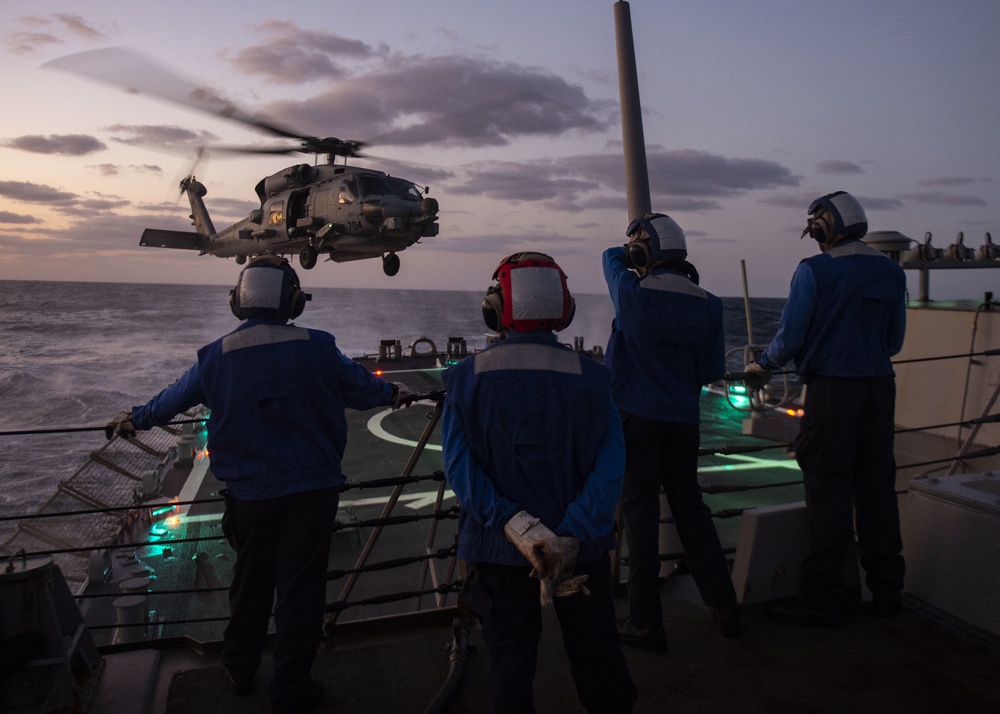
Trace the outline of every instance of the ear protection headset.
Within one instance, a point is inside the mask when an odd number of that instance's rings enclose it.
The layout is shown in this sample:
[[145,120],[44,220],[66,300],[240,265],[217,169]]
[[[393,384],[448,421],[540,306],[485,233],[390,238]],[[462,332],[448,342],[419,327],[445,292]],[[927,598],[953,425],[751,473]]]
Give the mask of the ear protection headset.
[[868,227],[867,218],[863,208],[856,198],[844,191],[838,191],[821,197],[813,201],[808,210],[809,218],[800,238],[808,234],[822,246],[831,246],[840,239],[851,236],[862,237],[867,233]]
[[648,240],[638,239],[624,244],[624,249],[625,253],[624,257],[626,264],[629,268],[643,271],[651,267],[653,261]]
[[502,261],[491,276],[497,283],[489,287],[482,303],[483,319],[489,329],[495,332],[510,330],[520,332],[543,329],[559,331],[570,325],[575,314],[575,301],[568,291],[565,274],[549,255],[536,252],[526,252],[510,255]]
[[623,246],[626,265],[642,272],[646,272],[662,262],[678,260],[683,260],[687,257],[686,240],[683,231],[677,223],[667,215],[658,213],[649,213],[632,221],[626,230],[626,234],[631,240]]
[[833,225],[835,220],[833,215],[825,206],[817,206],[811,213],[807,221],[807,225],[800,238],[808,234],[813,239],[822,244],[829,242],[834,236],[834,230]]
[[256,258],[242,271],[234,288],[230,290],[229,299],[231,310],[238,319],[243,320],[254,317],[285,320],[294,319],[301,315],[307,301],[311,300],[311,295],[302,291],[297,274],[284,258],[269,255]]

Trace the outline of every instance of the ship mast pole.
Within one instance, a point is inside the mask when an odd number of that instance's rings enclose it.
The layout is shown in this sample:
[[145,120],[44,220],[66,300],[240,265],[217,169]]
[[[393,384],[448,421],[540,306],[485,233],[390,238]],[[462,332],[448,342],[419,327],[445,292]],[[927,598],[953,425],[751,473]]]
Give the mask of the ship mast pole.
[[629,3],[623,0],[614,3],[614,12],[621,116],[625,170],[628,222],[651,211],[651,204],[635,57]]

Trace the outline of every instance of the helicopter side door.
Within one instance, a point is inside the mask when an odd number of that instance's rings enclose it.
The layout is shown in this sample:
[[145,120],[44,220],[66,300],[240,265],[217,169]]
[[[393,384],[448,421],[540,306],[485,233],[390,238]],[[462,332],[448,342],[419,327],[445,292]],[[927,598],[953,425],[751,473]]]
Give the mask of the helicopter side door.
[[311,189],[307,188],[292,192],[288,198],[286,222],[287,228],[287,234],[290,239],[302,237],[314,229],[322,220],[316,216],[314,202],[310,200]]

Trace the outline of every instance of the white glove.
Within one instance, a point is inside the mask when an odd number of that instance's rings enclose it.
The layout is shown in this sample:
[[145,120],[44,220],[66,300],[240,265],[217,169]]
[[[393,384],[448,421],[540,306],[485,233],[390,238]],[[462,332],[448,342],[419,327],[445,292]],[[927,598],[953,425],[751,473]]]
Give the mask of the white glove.
[[408,407],[416,398],[417,394],[405,384],[393,382],[394,390],[394,395],[390,403],[394,410],[403,407]]
[[530,575],[540,580],[540,601],[543,607],[550,603],[555,593],[556,580],[563,571],[564,557],[563,549],[564,543],[537,518],[522,510],[507,522],[504,528],[506,538],[517,547],[533,567]]
[[132,415],[130,410],[122,410],[117,416],[106,424],[104,431],[105,431],[106,439],[110,440],[114,434],[126,439],[131,438],[136,436],[136,429],[132,421]]
[[772,371],[755,362],[748,363],[744,370],[746,377],[745,381],[749,387],[756,389],[760,389],[768,383],[772,376]]
[[563,568],[555,583],[555,597],[565,597],[580,592],[586,595],[590,595],[590,591],[584,584],[589,578],[587,574],[576,576],[572,574],[574,570],[579,549],[579,540],[572,537],[559,537],[558,539],[562,545],[563,557]]

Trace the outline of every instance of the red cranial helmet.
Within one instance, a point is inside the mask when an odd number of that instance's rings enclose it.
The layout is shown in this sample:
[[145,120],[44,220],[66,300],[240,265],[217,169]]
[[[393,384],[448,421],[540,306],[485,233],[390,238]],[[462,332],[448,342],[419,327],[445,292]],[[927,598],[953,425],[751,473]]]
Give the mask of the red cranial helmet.
[[545,329],[559,331],[568,326],[572,320],[575,310],[575,302],[568,290],[564,273],[550,256],[536,252],[522,252],[506,257],[498,266],[491,277],[498,282],[489,288],[482,304],[484,321],[490,329],[498,332],[506,330],[520,332]]

